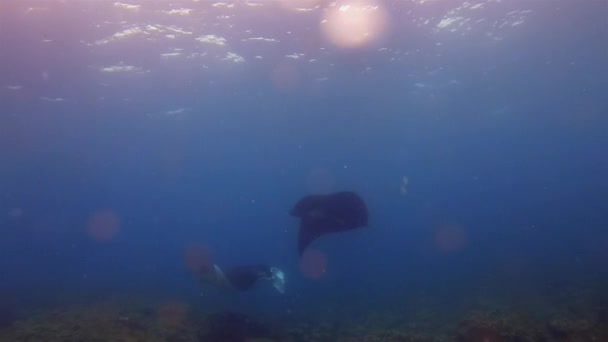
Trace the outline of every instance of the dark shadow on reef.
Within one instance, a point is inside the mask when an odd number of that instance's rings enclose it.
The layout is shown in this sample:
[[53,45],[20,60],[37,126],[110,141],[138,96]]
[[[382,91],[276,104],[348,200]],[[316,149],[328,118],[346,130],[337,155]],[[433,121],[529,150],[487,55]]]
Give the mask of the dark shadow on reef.
[[9,327],[13,325],[13,323],[17,321],[18,317],[17,318],[16,308],[15,304],[11,300],[0,298],[0,329]]
[[243,314],[232,312],[222,312],[209,315],[205,321],[205,326],[200,329],[198,335],[199,341],[214,341],[237,342],[243,342],[255,339],[264,339],[274,341],[278,341],[283,340],[280,335],[269,327],[257,321],[251,317]]

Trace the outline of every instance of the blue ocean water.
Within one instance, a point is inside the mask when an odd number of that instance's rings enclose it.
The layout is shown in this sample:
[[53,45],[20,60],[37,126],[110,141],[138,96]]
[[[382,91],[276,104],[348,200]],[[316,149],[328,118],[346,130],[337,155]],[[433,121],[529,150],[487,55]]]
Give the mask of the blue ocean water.
[[[608,251],[608,155],[608,66],[608,29],[605,1],[523,0],[302,1],[285,4],[279,1],[65,1],[3,0],[0,10],[0,304],[12,307],[33,307],[106,298],[139,297],[180,301],[210,311],[229,310],[313,317],[413,311],[428,306],[449,317],[473,308],[518,305],[543,313],[545,302],[564,303],[563,291],[591,291],[591,302],[606,298]],[[370,210],[370,227],[317,239],[306,258],[297,257],[297,221],[288,211],[303,195],[352,190],[363,196]],[[225,295],[201,284],[188,268],[188,252],[204,248],[218,265],[264,263],[282,268],[287,275],[286,292],[281,295],[265,283],[246,293]]]

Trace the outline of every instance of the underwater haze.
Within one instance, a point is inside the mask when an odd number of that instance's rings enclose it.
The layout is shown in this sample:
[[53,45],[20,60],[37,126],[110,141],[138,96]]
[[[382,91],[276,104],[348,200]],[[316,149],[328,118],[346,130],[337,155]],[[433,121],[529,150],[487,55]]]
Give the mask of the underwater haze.
[[[392,337],[352,337],[355,322],[370,331],[385,330],[454,336],[455,327],[476,311],[509,316],[514,312],[542,322],[558,319],[587,319],[584,338],[543,323],[554,341],[608,341],[608,8],[604,0],[174,0],[0,0],[0,339],[15,342],[34,312],[81,310],[111,302],[127,310],[142,301],[154,309],[168,302],[186,312],[234,312],[285,327],[306,322],[305,333],[325,324],[337,324],[356,341],[398,341]],[[301,257],[297,253],[299,222],[289,211],[303,196],[353,190],[363,198],[369,210],[369,226],[323,236],[313,242]],[[286,274],[285,294],[260,281],[251,291],[227,294],[202,283],[192,269],[201,262],[229,266],[261,263],[281,268]],[[346,341],[336,327],[329,336],[310,339],[290,333],[290,341]],[[460,330],[459,341],[510,341],[499,332],[483,340]]]

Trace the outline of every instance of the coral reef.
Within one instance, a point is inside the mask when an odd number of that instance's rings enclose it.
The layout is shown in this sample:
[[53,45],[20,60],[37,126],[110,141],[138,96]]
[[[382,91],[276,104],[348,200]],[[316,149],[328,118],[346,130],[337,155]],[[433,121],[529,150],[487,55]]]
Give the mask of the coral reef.
[[547,323],[547,329],[550,336],[562,341],[593,341],[593,330],[592,332],[593,325],[587,319],[576,319],[560,318],[558,319],[554,319]]
[[27,319],[17,322],[10,330],[0,333],[0,339],[13,342],[28,341],[68,342],[72,341],[85,342],[105,341],[130,342],[148,341],[152,342],[159,341],[189,341],[192,333],[186,330],[186,324],[178,326],[167,326],[158,322],[145,310],[127,310],[110,305],[100,304],[91,306],[60,308],[47,312],[35,314]]
[[458,328],[456,334],[457,341],[464,342],[484,342],[488,341],[503,342],[511,342],[544,341],[543,337],[543,333],[536,324],[525,317],[515,313],[507,312],[495,311],[493,312],[475,312],[467,319],[462,322]]
[[203,342],[207,341],[240,342],[449,342],[579,342],[608,341],[608,309],[601,303],[589,308],[585,313],[569,314],[563,311],[555,311],[552,317],[537,317],[512,309],[473,311],[460,324],[446,325],[445,329],[436,329],[434,324],[427,322],[435,319],[435,311],[427,308],[401,315],[397,312],[370,311],[368,315],[357,315],[349,316],[347,311],[293,318],[282,317],[272,324],[267,323],[272,319],[261,319],[234,312],[205,313],[196,311],[183,302],[170,301],[161,303],[142,305],[122,303],[101,303],[53,309],[30,314],[24,319],[0,328],[0,341],[94,342],[98,341],[133,342]]
[[456,333],[458,341],[467,342],[484,342],[488,341],[497,342],[558,342],[608,341],[608,328],[605,321],[601,321],[601,312],[596,313],[597,319],[563,316],[544,322],[511,312],[492,312],[490,313],[475,313],[468,319],[461,323]]

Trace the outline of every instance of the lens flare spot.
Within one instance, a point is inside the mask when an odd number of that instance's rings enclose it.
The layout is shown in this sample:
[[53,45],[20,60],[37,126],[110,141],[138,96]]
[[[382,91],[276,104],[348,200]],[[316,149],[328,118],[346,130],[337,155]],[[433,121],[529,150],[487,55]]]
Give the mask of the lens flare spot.
[[102,241],[103,242],[112,240],[120,230],[121,222],[120,218],[118,214],[111,210],[102,210],[93,214],[89,219],[87,226],[87,230],[90,237],[98,241]]
[[326,255],[322,252],[317,250],[309,249],[304,252],[301,258],[300,263],[300,270],[303,275],[309,278],[314,279],[318,279],[325,275],[327,271],[327,260]]
[[327,10],[321,23],[321,30],[325,37],[333,44],[342,48],[353,48],[364,47],[381,38],[386,31],[388,17],[384,9],[378,1],[368,0],[352,0],[350,1],[341,1],[333,3]]
[[460,251],[465,247],[466,243],[466,234],[465,230],[461,227],[457,225],[446,225],[448,226],[443,226],[436,230],[435,235],[435,245],[437,249],[441,252],[446,253],[452,253]]
[[188,270],[194,273],[200,273],[206,270],[211,268],[213,264],[212,256],[209,250],[206,246],[200,245],[192,245],[187,248],[185,254],[185,263]]

